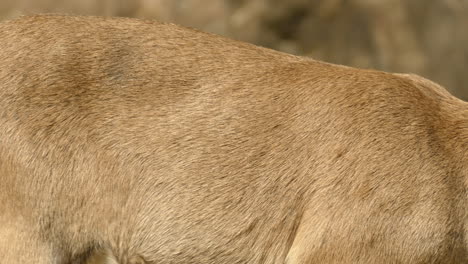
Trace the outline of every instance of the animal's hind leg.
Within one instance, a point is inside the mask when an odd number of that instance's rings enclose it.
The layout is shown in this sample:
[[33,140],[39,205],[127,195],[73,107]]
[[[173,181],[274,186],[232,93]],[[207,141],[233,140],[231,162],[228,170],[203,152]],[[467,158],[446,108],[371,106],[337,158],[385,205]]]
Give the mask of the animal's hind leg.
[[95,250],[89,257],[86,261],[85,263],[88,264],[120,264],[115,258],[111,251],[107,249],[103,249],[99,250]]
[[84,264],[143,264],[147,263],[144,259],[139,256],[125,256],[125,258],[124,259],[119,261],[109,248],[107,248],[103,249],[95,250],[87,260]]

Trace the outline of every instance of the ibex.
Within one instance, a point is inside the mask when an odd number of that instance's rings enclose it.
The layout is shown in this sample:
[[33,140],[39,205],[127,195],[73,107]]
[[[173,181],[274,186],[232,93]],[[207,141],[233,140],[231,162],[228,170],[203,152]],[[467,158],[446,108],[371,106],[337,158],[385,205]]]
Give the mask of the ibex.
[[135,19],[37,15],[0,23],[0,264],[137,263],[189,264],[248,263],[324,264],[339,263],[468,263],[468,104],[452,96],[441,86],[415,75],[395,74],[335,65],[287,54],[174,25]]

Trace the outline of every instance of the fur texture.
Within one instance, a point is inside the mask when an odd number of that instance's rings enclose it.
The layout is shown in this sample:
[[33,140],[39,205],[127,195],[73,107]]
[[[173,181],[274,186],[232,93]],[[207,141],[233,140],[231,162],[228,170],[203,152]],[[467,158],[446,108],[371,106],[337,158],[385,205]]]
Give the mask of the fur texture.
[[393,74],[334,65],[285,54],[174,25],[131,19],[47,15],[26,17],[0,24],[0,262],[5,264],[48,263],[215,263],[467,263],[468,227],[467,195],[468,177],[468,105],[452,96],[439,86],[418,76]]

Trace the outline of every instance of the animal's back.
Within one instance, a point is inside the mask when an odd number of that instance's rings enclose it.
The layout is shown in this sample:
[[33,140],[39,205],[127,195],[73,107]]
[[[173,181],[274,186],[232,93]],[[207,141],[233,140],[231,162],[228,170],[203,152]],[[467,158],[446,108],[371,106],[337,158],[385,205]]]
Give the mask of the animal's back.
[[[0,174],[2,178],[0,200],[5,230],[16,230],[10,219],[19,219],[20,232],[8,235],[13,240],[32,241],[40,245],[23,258],[45,259],[50,255],[63,260],[84,258],[96,248],[108,248],[123,263],[144,259],[156,263],[283,263],[345,263],[395,263],[412,261],[450,263],[466,258],[462,234],[464,229],[459,197],[451,192],[465,192],[460,174],[462,158],[453,164],[445,156],[447,143],[462,136],[448,133],[450,124],[441,122],[450,109],[460,109],[462,104],[409,78],[378,72],[341,67],[292,56],[169,24],[127,19],[110,19],[60,16],[34,16],[0,24],[0,53]],[[13,254],[5,257],[14,264]],[[455,175],[448,181],[444,181],[449,173]]]

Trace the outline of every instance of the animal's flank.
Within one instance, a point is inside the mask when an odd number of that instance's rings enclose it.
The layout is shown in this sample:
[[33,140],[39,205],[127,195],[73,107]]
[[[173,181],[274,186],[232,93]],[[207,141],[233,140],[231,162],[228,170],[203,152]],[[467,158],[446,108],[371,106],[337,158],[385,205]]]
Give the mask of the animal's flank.
[[290,55],[170,24],[130,19],[47,15],[26,17],[0,24],[0,209],[0,263],[28,263],[131,264],[156,263],[467,263],[468,105],[452,96],[440,86],[420,77],[344,67]]

